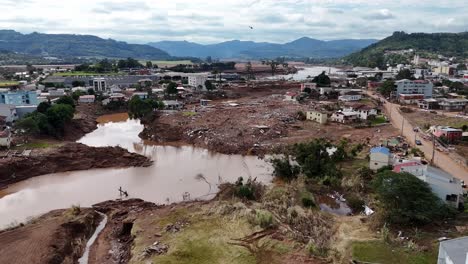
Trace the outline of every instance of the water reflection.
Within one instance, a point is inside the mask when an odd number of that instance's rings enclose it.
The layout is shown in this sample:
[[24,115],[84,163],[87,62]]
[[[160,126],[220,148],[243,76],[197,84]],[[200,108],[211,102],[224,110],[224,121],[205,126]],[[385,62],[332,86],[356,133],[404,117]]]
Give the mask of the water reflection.
[[28,217],[44,213],[54,209],[65,208],[75,204],[87,206],[106,200],[119,198],[119,186],[129,192],[129,198],[139,198],[157,203],[178,202],[183,200],[183,194],[188,193],[192,199],[198,198],[205,199],[213,197],[217,189],[217,185],[223,182],[234,182],[239,177],[257,177],[258,181],[266,183],[271,182],[271,167],[267,162],[251,156],[227,155],[210,152],[206,150],[189,146],[163,146],[147,144],[137,136],[144,127],[136,120],[128,120],[118,123],[115,116],[110,116],[113,122],[106,123],[99,125],[98,129],[78,141],[89,146],[120,146],[134,152],[148,156],[154,161],[154,165],[147,168],[103,169],[52,174],[33,178],[14,185],[0,193],[0,223],[0,228],[14,221],[22,222]]

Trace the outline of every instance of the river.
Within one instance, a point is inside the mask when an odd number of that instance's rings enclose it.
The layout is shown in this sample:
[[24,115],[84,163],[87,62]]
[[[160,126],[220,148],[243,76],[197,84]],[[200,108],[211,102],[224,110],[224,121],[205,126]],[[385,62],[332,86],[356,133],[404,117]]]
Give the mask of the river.
[[314,77],[320,74],[324,71],[328,74],[327,75],[333,74],[337,73],[340,69],[332,67],[320,66],[315,66],[311,67],[305,67],[298,71],[297,73],[285,75],[279,75],[267,77],[266,79],[272,80],[277,79],[283,79],[287,80],[292,79],[292,80],[301,81],[306,80],[309,76],[313,78]]
[[55,209],[68,208],[73,205],[79,205],[85,207],[104,201],[119,198],[119,186],[127,191],[130,198],[139,198],[160,204],[178,202],[182,201],[184,193],[188,193],[191,199],[208,199],[214,197],[219,183],[226,182],[234,182],[239,177],[252,177],[263,183],[270,183],[272,169],[269,163],[254,156],[228,155],[213,153],[207,150],[190,146],[162,146],[141,140],[137,135],[142,131],[143,127],[138,120],[129,120],[126,115],[108,115],[98,120],[102,122],[97,129],[82,138],[78,142],[91,146],[120,146],[134,152],[150,157],[155,163],[151,166],[146,168],[102,169],[51,174],[32,178],[15,184],[0,192],[0,228],[13,223],[18,223]]

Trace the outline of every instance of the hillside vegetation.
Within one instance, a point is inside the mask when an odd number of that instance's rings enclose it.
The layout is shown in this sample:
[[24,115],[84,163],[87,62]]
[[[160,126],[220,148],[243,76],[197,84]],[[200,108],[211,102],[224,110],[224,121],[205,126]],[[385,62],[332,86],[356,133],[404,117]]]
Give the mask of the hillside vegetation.
[[64,57],[96,57],[125,58],[130,57],[142,59],[168,59],[172,56],[161,50],[148,45],[130,44],[110,39],[103,39],[95,36],[87,35],[55,34],[46,34],[38,33],[24,34],[11,30],[0,30],[0,50],[10,51],[20,53],[31,55],[53,56]]
[[401,55],[395,54],[385,54],[386,51],[405,50],[412,49],[418,54],[423,54],[427,53],[436,54],[452,57],[452,56],[464,58],[468,58],[468,32],[458,33],[435,33],[431,34],[423,33],[416,33],[408,34],[404,32],[395,32],[393,35],[382,40],[344,58],[344,61],[355,66],[372,67],[380,67],[384,66],[388,63],[398,63],[405,59]]

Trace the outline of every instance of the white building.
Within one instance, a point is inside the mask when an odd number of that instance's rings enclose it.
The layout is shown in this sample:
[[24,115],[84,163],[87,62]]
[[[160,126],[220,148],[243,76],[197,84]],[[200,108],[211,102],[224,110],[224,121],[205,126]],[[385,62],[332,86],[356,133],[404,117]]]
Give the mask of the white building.
[[80,96],[78,100],[79,103],[94,103],[95,101],[95,95],[82,95],[84,96]]
[[204,90],[206,89],[205,84],[206,81],[208,76],[205,74],[195,74],[188,76],[188,85],[196,89]]
[[439,249],[438,259],[437,264],[468,264],[468,236],[459,238],[448,240],[440,242]]
[[107,89],[107,82],[105,78],[94,78],[93,81],[93,87],[96,92],[105,92]]
[[7,128],[2,131],[0,131],[0,147],[3,147],[10,148],[11,144],[11,133],[10,128]]
[[369,164],[370,169],[375,170],[391,165],[391,158],[392,156],[389,149],[385,147],[376,147],[371,149],[370,154],[370,166]]
[[326,124],[328,119],[328,117],[327,113],[323,113],[318,111],[307,111],[306,114],[306,119],[309,120],[317,122],[321,124]]
[[16,110],[16,106],[15,105],[5,104],[0,104],[0,116],[4,116],[5,118],[5,122],[10,123],[11,123],[17,120],[18,119],[18,115]]
[[451,205],[457,208],[459,207],[460,203],[463,203],[463,192],[462,183],[459,179],[454,177],[448,173],[439,169],[435,168],[431,166],[424,165],[418,161],[411,161],[401,164],[395,165],[393,171],[398,173],[402,172],[406,172],[411,174],[415,176],[429,185],[434,193],[442,200]]
[[343,101],[358,101],[362,99],[362,94],[358,92],[350,91],[341,96],[339,96],[338,100]]
[[433,92],[433,85],[431,82],[423,80],[412,80],[404,79],[402,80],[396,81],[397,88],[396,91],[396,97],[399,98],[401,94],[423,94],[425,98],[432,98]]
[[375,108],[371,107],[367,105],[361,104],[357,104],[359,105],[355,105],[347,106],[343,108],[343,112],[351,112],[356,113],[359,119],[364,120],[368,120],[372,115],[372,117],[376,117],[378,113],[378,110]]

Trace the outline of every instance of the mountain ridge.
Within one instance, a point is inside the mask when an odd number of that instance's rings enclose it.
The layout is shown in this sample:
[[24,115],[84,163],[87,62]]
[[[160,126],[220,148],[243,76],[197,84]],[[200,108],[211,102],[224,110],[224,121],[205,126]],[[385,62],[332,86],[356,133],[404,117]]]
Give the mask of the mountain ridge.
[[147,44],[160,49],[173,56],[205,58],[209,56],[220,59],[233,58],[247,58],[254,59],[284,57],[303,57],[326,58],[336,58],[344,56],[377,42],[375,39],[349,39],[325,41],[307,37],[303,37],[283,44],[264,42],[260,42],[233,40],[214,44],[209,44],[205,45],[193,42],[185,41],[169,41],[151,42]]
[[168,53],[154,47],[148,45],[138,44],[130,44],[126,42],[109,39],[105,39],[92,35],[62,34],[47,34],[35,32],[28,34],[23,34],[13,30],[0,30],[0,50],[6,50],[24,54],[35,55],[74,57],[95,57],[124,58],[131,57],[141,59],[167,59],[172,58]]

